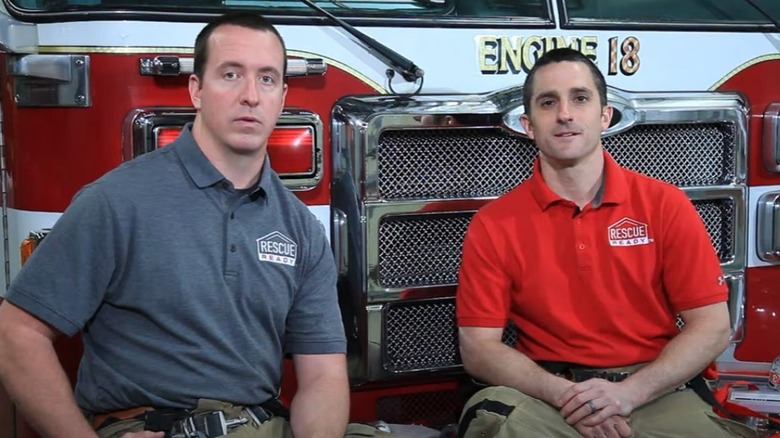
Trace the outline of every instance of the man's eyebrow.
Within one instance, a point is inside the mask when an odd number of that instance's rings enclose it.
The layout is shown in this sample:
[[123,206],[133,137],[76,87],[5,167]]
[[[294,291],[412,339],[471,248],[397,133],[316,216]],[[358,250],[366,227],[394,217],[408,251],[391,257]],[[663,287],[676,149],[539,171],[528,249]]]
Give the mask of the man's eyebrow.
[[276,67],[272,66],[267,66],[259,69],[260,72],[267,73],[271,73],[277,76],[281,76],[281,73]]
[[584,87],[574,87],[570,89],[570,94],[586,94],[590,95],[594,93],[593,92],[590,88]]
[[554,91],[546,91],[537,95],[534,99],[534,101],[539,101],[543,99],[550,98],[556,98],[558,97],[558,93]]

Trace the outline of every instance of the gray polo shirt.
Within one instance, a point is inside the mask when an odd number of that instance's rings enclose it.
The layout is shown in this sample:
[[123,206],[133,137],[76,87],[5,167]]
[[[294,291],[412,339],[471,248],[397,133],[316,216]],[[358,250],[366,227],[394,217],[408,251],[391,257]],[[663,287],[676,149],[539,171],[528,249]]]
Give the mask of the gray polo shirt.
[[258,186],[248,190],[236,190],[204,156],[187,127],[175,143],[128,162],[82,189],[11,285],[6,299],[70,336],[81,331],[86,349],[77,375],[76,398],[82,409],[91,413],[108,412],[135,406],[194,407],[198,398],[210,398],[242,404],[255,404],[275,395],[280,383],[283,351],[294,354],[345,353],[346,347],[337,299],[335,265],[322,226],[301,202],[285,188],[266,160]]

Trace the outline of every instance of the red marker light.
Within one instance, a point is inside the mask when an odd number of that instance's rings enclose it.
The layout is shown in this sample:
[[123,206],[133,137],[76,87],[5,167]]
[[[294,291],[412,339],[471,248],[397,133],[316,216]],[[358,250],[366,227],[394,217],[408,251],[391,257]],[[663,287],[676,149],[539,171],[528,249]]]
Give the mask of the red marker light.
[[[277,127],[270,135],[267,145],[267,152],[274,170],[281,176],[307,176],[315,173],[315,156],[314,129],[310,126],[282,126]],[[173,142],[180,134],[182,127],[161,126],[154,128],[156,148],[161,148]]]
[[179,135],[182,129],[181,125],[180,127],[158,127],[154,129],[154,132],[156,144],[156,148],[161,148],[173,142]]
[[275,129],[268,140],[268,154],[273,168],[279,175],[309,175],[315,172],[315,150],[313,128],[306,126],[280,126]]

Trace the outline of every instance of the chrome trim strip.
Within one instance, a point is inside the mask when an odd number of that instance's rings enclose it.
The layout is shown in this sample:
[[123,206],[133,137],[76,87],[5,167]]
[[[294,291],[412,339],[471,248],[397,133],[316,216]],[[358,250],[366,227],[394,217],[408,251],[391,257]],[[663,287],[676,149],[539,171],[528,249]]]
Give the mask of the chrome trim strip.
[[744,340],[745,330],[745,309],[746,291],[744,274],[741,272],[736,272],[732,273],[725,273],[726,279],[729,289],[728,305],[731,325],[731,334],[730,339],[732,344],[738,344]]
[[769,105],[764,113],[763,122],[763,156],[764,166],[769,172],[780,173],[780,102],[776,102]]
[[[154,150],[159,129],[167,127],[180,127],[193,121],[196,113],[193,108],[171,107],[157,107],[153,108],[140,108],[132,111],[126,116],[122,130],[123,134],[122,143],[123,159],[127,161],[140,155]],[[285,108],[277,123],[276,129],[289,129],[295,127],[306,127],[312,130],[314,146],[311,160],[312,172],[284,173],[277,173],[287,188],[294,191],[304,191],[312,189],[317,186],[322,179],[324,169],[323,164],[323,131],[322,122],[318,114],[297,108]]]
[[[142,75],[161,76],[169,76],[186,75],[194,73],[194,58],[177,56],[160,55],[153,58],[143,58],[139,59],[139,72]],[[325,75],[328,66],[323,58],[292,58],[288,56],[285,77],[316,76],[320,76]]]
[[777,263],[780,262],[780,191],[766,192],[758,199],[757,212],[756,249],[760,259],[767,262]]
[[331,239],[335,261],[337,266],[337,271],[339,276],[343,276],[347,274],[348,262],[348,234],[347,217],[344,212],[337,208],[332,208],[332,224]]

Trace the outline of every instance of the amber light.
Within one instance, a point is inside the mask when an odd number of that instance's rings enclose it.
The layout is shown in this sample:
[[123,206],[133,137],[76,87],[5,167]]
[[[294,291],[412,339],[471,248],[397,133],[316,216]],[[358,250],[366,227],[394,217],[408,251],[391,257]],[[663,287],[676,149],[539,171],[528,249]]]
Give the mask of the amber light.
[[[273,169],[280,175],[309,175],[314,173],[314,152],[315,148],[313,130],[310,126],[283,126],[275,129],[269,137],[267,152],[272,164]],[[174,141],[181,132],[182,127],[155,127],[156,148],[162,148]]]
[[23,265],[31,255],[33,251],[37,245],[37,241],[31,238],[27,238],[22,241],[20,248],[21,256],[21,264]]

